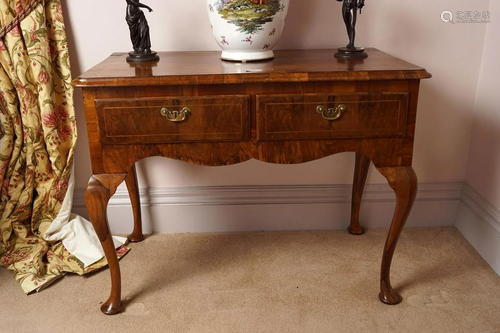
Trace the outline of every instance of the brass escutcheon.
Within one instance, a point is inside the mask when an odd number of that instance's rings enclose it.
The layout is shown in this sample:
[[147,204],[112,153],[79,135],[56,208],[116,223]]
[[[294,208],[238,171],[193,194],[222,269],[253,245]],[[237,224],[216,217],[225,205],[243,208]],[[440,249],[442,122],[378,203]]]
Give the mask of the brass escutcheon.
[[167,108],[162,108],[160,111],[161,115],[167,118],[167,120],[171,121],[172,122],[180,122],[185,121],[187,117],[191,112],[191,110],[187,107],[185,107],[180,111],[175,110],[171,111]]
[[346,106],[344,104],[340,104],[335,108],[326,108],[322,105],[317,106],[316,110],[317,112],[322,114],[323,118],[331,121],[336,120],[340,118],[343,112],[347,110]]

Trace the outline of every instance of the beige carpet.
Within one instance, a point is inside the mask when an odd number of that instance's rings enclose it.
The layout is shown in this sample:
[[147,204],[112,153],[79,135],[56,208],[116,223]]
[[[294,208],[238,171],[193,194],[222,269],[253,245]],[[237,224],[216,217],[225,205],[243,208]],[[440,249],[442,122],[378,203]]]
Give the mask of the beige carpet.
[[313,232],[278,232],[209,234],[153,235],[140,244],[131,244],[132,250],[122,261],[123,293],[127,310],[122,314],[109,317],[100,313],[99,303],[105,300],[109,292],[109,272],[105,270],[87,277],[67,276],[39,294],[25,296],[7,269],[0,269],[0,332],[194,332],[315,332],[500,332],[500,279],[453,227],[427,229],[406,229],[402,234],[393,265],[393,285],[402,292],[404,302],[396,306],[383,305],[377,299],[379,267],[386,230],[370,230],[363,236],[357,237],[341,231]]

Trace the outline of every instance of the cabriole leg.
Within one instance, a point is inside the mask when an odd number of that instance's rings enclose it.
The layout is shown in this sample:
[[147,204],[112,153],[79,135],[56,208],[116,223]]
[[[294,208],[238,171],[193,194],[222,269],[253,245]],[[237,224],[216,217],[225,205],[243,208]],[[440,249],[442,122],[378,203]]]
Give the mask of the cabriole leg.
[[364,233],[365,229],[361,226],[359,221],[360,209],[362,198],[364,188],[370,163],[370,159],[360,153],[356,153],[356,158],[354,175],[352,192],[351,211],[351,218],[350,225],[348,228],[349,233],[356,235],[360,235]]
[[90,219],[102,245],[109,266],[111,277],[111,292],[109,298],[101,307],[101,311],[105,314],[111,315],[116,314],[122,311],[121,300],[121,281],[120,270],[118,260],[108,224],[106,211],[109,200],[115,192],[117,187],[125,178],[126,174],[108,175],[110,174],[104,174],[100,175],[93,175],[90,179],[86,191],[85,200]]
[[392,288],[390,280],[390,270],[394,252],[400,235],[404,225],[408,217],[416,197],[418,187],[418,183],[416,175],[412,167],[391,167],[387,168],[378,168],[378,171],[387,178],[389,184],[396,194],[396,206],[392,222],[384,249],[381,267],[380,284],[380,291],[379,298],[383,303],[391,305],[397,304],[402,301],[402,297]]
[[139,242],[145,239],[142,230],[142,221],[140,200],[136,169],[135,165],[133,165],[128,174],[125,180],[126,184],[129,194],[133,211],[134,223],[134,228],[132,234],[128,235],[129,242]]

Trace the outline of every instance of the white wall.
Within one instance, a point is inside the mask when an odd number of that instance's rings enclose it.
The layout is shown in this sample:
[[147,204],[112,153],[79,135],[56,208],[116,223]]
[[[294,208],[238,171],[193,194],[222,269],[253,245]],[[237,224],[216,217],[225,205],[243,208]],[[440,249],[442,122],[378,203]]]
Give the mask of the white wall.
[[[488,10],[489,0],[443,0],[430,2],[378,0],[368,2],[358,22],[357,45],[372,46],[426,68],[435,77],[422,82],[414,159],[414,166],[421,183],[461,182],[465,179],[468,149],[476,91],[485,34],[486,24],[446,24],[440,20],[442,10]],[[251,160],[240,165],[218,168],[201,167],[159,158],[142,161],[139,165],[140,187],[159,186],[274,184],[330,184],[351,182],[353,154],[341,154],[303,165],[289,166],[271,165]],[[125,0],[63,0],[71,50],[72,70],[75,77],[116,51],[129,51],[131,47],[125,20]],[[188,50],[217,50],[218,46],[212,38],[205,7],[205,0],[168,1],[160,0],[148,0],[147,2],[155,11],[147,16],[150,24],[153,49],[159,51]],[[286,26],[278,48],[332,48],[345,45],[347,39],[340,12],[341,3],[331,0],[291,0]],[[75,158],[77,189],[84,189],[91,173],[82,102],[78,91],[76,98],[79,139]],[[384,179],[375,172],[370,172],[368,183],[385,183]],[[486,86],[491,79],[484,75],[481,86]]]
[[500,51],[500,42],[498,33],[500,32],[500,1],[491,1],[490,6],[491,23],[487,25],[485,43],[473,117],[474,120],[470,148],[463,199],[459,207],[455,225],[465,237],[500,276],[500,65],[498,55]]
[[469,159],[466,177],[466,182],[498,209],[500,209],[500,63],[499,59],[500,49],[500,1],[492,1],[490,7],[492,19],[487,28],[484,50],[474,110],[474,121]]

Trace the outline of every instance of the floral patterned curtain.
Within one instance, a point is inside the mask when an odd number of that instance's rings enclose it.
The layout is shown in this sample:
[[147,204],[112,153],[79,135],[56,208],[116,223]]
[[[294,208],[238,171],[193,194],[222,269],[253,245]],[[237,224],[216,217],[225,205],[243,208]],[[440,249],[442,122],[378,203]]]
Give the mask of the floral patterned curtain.
[[0,264],[12,271],[26,293],[37,290],[67,272],[82,274],[103,265],[103,262],[85,268],[82,262],[67,251],[60,240],[55,241],[46,236],[46,232],[61,212],[71,176],[73,164],[73,153],[76,141],[76,128],[68,48],[60,0],[0,0],[0,214]]

